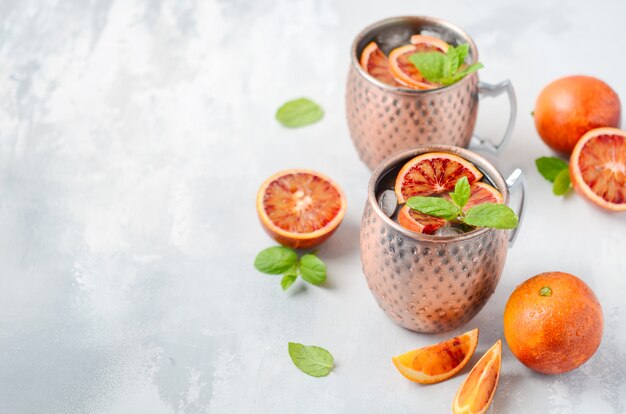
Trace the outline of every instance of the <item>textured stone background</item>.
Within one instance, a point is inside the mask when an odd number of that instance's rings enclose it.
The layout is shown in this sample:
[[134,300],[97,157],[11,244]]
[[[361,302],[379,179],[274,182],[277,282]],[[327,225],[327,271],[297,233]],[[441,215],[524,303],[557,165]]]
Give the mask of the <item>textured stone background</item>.
[[[625,215],[606,215],[575,195],[558,200],[534,169],[533,159],[549,152],[535,133],[530,114],[537,93],[548,81],[567,74],[584,73],[602,77],[626,98],[623,44],[619,41],[626,3],[577,1],[511,2],[422,1],[240,0],[142,0],[40,1],[0,0],[0,413],[248,413],[314,413],[447,412],[462,376],[424,388],[403,379],[392,366],[389,356],[448,337],[415,334],[397,327],[376,307],[361,273],[358,252],[358,230],[369,173],[359,161],[346,132],[343,96],[352,38],[367,24],[390,15],[423,14],[447,18],[465,28],[475,39],[485,66],[480,78],[493,83],[510,77],[518,92],[519,116],[512,142],[496,162],[505,174],[518,165],[527,171],[530,187],[528,213],[516,245],[511,249],[499,287],[483,311],[462,329],[481,328],[478,355],[502,335],[501,316],[507,297],[518,283],[543,270],[564,270],[581,276],[597,292],[606,317],[604,340],[595,357],[572,374],[543,377],[524,368],[504,346],[503,376],[490,413],[622,413],[626,411],[626,316]],[[287,294],[280,290],[278,278],[259,274],[251,266],[256,252],[272,244],[258,224],[253,203],[258,186],[267,175],[287,167],[313,167],[335,178],[347,192],[349,207],[343,226],[318,253],[329,265],[329,282],[323,289],[296,283]],[[287,354],[287,341],[325,346],[335,355],[337,366],[330,376],[316,380],[295,370]],[[284,130],[273,120],[274,112],[283,101],[304,95],[321,102],[327,113],[322,122],[303,130]],[[476,131],[488,137],[502,133],[507,115],[504,98],[482,102]]]

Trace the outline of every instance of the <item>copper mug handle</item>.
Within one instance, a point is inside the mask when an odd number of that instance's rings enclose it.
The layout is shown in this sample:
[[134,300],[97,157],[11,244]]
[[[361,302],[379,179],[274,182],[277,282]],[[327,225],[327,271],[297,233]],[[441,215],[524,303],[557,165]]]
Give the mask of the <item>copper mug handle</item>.
[[515,91],[509,79],[504,81],[494,85],[483,82],[479,82],[478,87],[479,94],[486,97],[494,97],[506,92],[509,100],[510,108],[510,112],[508,124],[504,135],[498,144],[475,135],[473,135],[469,146],[473,149],[486,150],[495,154],[499,153],[507,144],[512,134],[516,118],[517,108]]
[[509,247],[512,246],[517,236],[519,229],[522,224],[526,203],[526,195],[527,185],[526,178],[523,172],[520,168],[515,168],[506,180],[506,183],[510,194],[514,192],[519,187],[520,195],[516,214],[518,215],[518,226],[510,231],[509,238]]

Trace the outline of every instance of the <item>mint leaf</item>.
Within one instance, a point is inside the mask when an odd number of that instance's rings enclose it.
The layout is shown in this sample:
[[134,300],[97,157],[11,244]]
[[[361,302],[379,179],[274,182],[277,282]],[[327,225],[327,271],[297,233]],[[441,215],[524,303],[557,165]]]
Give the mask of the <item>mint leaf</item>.
[[462,67],[469,52],[469,44],[465,43],[467,44],[462,44],[458,46],[455,48],[456,52],[456,59],[457,57],[456,68],[457,70],[453,71],[455,72],[460,68]]
[[284,275],[281,281],[281,286],[283,290],[286,290],[296,281],[297,277],[297,273],[293,272],[291,272]]
[[554,182],[558,174],[563,170],[568,168],[568,163],[559,158],[555,157],[540,157],[534,161],[540,174],[547,180],[551,182]]
[[469,199],[471,191],[469,183],[467,177],[463,176],[456,182],[454,192],[449,193],[450,198],[460,207],[464,207]]
[[428,197],[416,196],[408,199],[406,203],[410,208],[425,214],[446,219],[447,220],[453,220],[457,218],[461,211],[459,207],[453,203],[445,199],[437,197]]
[[312,254],[306,254],[300,258],[300,274],[303,279],[307,282],[316,285],[320,285],[324,283],[326,279],[326,266],[323,261],[316,256]]
[[483,67],[482,63],[476,63],[463,69],[464,62],[469,52],[469,44],[462,44],[456,47],[450,46],[445,54],[438,52],[420,52],[410,55],[408,59],[419,71],[426,80],[444,85],[449,85],[458,81],[469,74],[474,72]]
[[306,374],[315,377],[322,377],[328,375],[334,364],[333,356],[325,349],[317,346],[307,346],[297,343],[289,342],[288,347],[289,354],[295,366]]
[[445,55],[439,52],[419,52],[409,56],[409,60],[419,71],[424,78],[429,81],[438,83],[444,73],[446,65],[448,64],[449,58]]
[[570,188],[571,184],[569,172],[569,168],[564,168],[559,172],[554,180],[553,189],[553,193],[558,196],[566,194]]
[[483,203],[468,210],[462,220],[465,223],[473,226],[494,228],[499,229],[511,229],[517,227],[518,223],[518,218],[512,210],[507,206],[502,204],[488,203]]
[[457,49],[451,46],[450,46],[446,54],[447,58],[447,61],[442,74],[443,78],[452,76],[458,69]]
[[261,272],[268,274],[281,274],[285,273],[291,269],[297,264],[298,258],[296,253],[292,249],[282,246],[277,246],[263,249],[256,257],[254,263],[254,267]]
[[481,63],[476,63],[468,67],[455,73],[453,76],[449,77],[442,78],[440,82],[444,85],[449,85],[455,83],[463,78],[468,75],[484,67]]
[[281,106],[276,113],[276,119],[283,125],[290,128],[302,127],[316,122],[323,118],[324,113],[322,109],[318,104],[307,98],[300,98],[288,102]]

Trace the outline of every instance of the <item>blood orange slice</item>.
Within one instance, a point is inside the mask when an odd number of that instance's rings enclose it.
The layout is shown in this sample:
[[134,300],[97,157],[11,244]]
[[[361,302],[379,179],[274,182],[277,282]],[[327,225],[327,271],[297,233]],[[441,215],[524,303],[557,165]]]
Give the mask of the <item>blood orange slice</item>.
[[424,384],[428,384],[440,382],[452,377],[457,373],[468,363],[474,352],[478,342],[479,330],[475,329],[446,341],[433,345],[413,350],[401,355],[392,358],[393,363],[401,374],[409,380]]
[[441,84],[430,82],[424,78],[416,67],[409,60],[409,56],[415,53],[422,52],[435,52],[446,53],[448,49],[448,44],[440,39],[429,36],[421,35],[414,35],[411,40],[412,44],[402,46],[392,50],[389,56],[389,64],[390,70],[394,78],[401,84],[410,88],[424,90],[439,88]]
[[472,163],[456,155],[447,153],[437,152],[422,154],[412,159],[403,166],[397,177],[395,185],[395,190],[399,203],[404,203],[409,198],[413,196],[426,196],[440,193],[452,190],[459,178],[466,176],[470,184],[481,179],[483,175]]
[[398,213],[398,221],[401,226],[417,233],[432,234],[439,228],[446,224],[446,220],[441,218],[430,216],[414,210],[405,205]]
[[411,36],[410,43],[414,45],[418,46],[418,50],[423,51],[431,51],[435,50],[443,53],[447,53],[449,47],[448,43],[438,38],[432,36],[417,34]]
[[363,69],[369,74],[375,78],[387,84],[394,86],[398,86],[400,85],[395,79],[390,72],[388,59],[375,42],[372,41],[366,46],[361,55],[360,63]]
[[310,248],[318,245],[331,236],[341,222],[346,212],[346,199],[340,187],[324,175],[310,170],[301,170],[295,169],[280,172],[270,177],[261,185],[257,197],[257,211],[263,227],[278,243],[294,248]]
[[482,414],[486,412],[494,396],[500,375],[501,363],[501,340],[498,340],[481,358],[472,369],[458,390],[452,406],[452,410],[454,414]]
[[597,205],[611,211],[626,211],[626,132],[615,128],[604,127],[591,130],[581,137],[574,148],[570,160],[570,177],[576,191]]
[[[496,189],[490,185],[483,182],[473,182],[470,187],[470,196],[466,204],[463,208],[464,212],[475,206],[485,203],[490,203],[501,204],[504,202],[502,194]],[[449,194],[446,194],[442,197],[450,200]]]

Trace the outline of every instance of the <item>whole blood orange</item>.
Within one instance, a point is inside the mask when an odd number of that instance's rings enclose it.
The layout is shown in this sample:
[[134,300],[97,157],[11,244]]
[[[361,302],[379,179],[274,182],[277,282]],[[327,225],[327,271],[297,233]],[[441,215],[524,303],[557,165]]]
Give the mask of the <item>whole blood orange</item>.
[[265,230],[279,243],[294,248],[309,248],[317,246],[331,236],[341,222],[346,212],[346,199],[340,187],[327,177],[319,173],[309,170],[299,170],[295,169],[280,172],[270,177],[261,185],[257,197],[257,212]]
[[557,80],[549,84],[542,90],[537,99],[534,114],[535,125],[538,133],[546,144],[556,151],[566,154],[570,154],[579,139],[589,130],[603,126],[618,127],[620,123],[621,111],[621,104],[618,96],[604,81],[588,76],[569,76]]
[[393,357],[392,361],[400,373],[409,380],[424,384],[430,384],[440,382],[450,378],[457,373],[468,363],[475,351],[478,341],[479,330],[477,328],[463,334],[442,342],[422,348],[412,350],[404,354]]
[[626,211],[626,132],[615,128],[597,128],[586,133],[576,145],[570,159],[570,177],[576,191],[597,205],[611,211]]
[[535,276],[527,280],[517,287],[511,295],[506,305],[504,313],[504,332],[506,340],[512,352],[523,364],[536,371],[547,374],[557,374],[566,372],[576,368],[588,360],[595,352],[600,344],[603,330],[603,316],[600,304],[592,291],[582,280],[571,274],[560,272],[547,272]]

